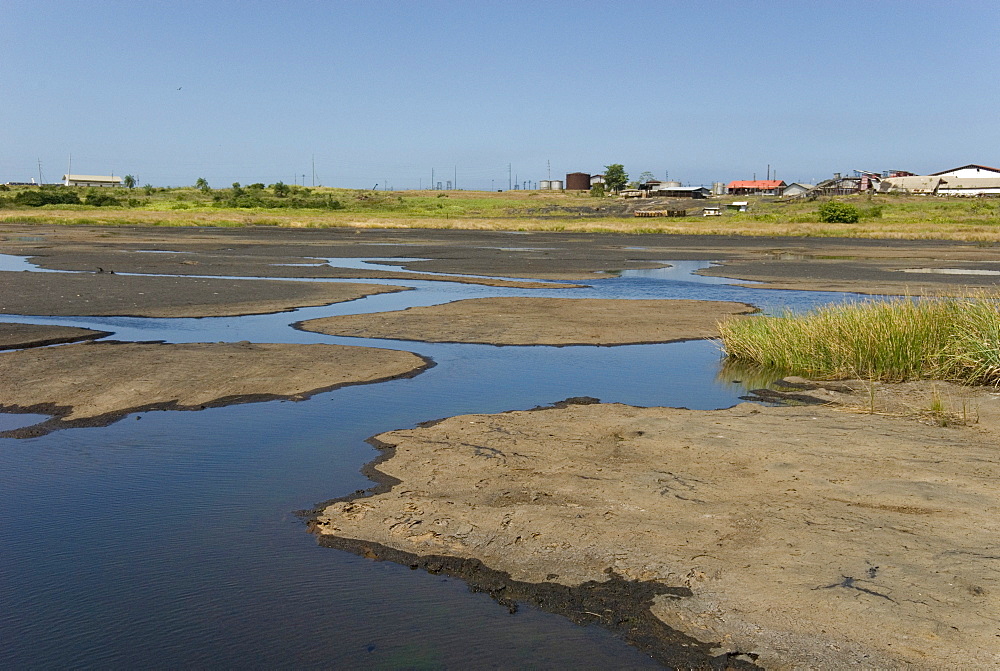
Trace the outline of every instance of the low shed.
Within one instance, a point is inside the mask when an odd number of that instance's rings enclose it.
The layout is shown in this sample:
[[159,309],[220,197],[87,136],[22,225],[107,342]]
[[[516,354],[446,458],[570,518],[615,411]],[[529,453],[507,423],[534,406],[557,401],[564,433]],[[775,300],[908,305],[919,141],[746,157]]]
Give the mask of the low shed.
[[63,182],[65,186],[96,187],[118,187],[122,185],[122,178],[115,176],[77,175],[68,174],[63,176]]

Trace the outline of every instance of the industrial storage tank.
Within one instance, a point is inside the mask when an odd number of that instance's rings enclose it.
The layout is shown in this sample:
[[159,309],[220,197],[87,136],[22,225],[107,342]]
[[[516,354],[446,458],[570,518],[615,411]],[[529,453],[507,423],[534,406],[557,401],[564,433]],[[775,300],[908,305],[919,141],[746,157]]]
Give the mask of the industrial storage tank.
[[668,188],[681,187],[682,183],[678,181],[667,181],[660,184],[660,188]]
[[549,190],[553,188],[551,180],[540,180],[538,183],[538,188],[541,190]]
[[575,172],[566,174],[566,188],[569,190],[589,190],[591,186],[591,178],[590,174],[579,172]]
[[550,180],[550,188],[553,190],[563,190],[563,180]]
[[712,186],[712,194],[718,196],[725,195],[727,191],[726,184],[722,182],[714,182]]

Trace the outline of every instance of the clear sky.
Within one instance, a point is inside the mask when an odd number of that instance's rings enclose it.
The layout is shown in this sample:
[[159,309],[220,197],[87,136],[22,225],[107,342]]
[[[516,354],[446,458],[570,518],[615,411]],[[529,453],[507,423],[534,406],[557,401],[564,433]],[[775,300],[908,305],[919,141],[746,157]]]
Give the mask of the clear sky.
[[0,0],[0,182],[37,179],[39,160],[45,182],[58,181],[71,163],[74,174],[134,174],[142,185],[187,185],[204,176],[212,186],[258,182],[313,183],[331,186],[413,188],[456,178],[458,188],[507,188],[509,164],[520,181],[545,179],[576,171],[596,173],[609,163],[622,163],[633,178],[645,170],[690,184],[766,177],[768,164],[779,179],[811,182],[854,169],[935,172],[970,163],[1000,165],[1000,3],[995,0],[663,2],[543,1],[472,2],[136,1]]

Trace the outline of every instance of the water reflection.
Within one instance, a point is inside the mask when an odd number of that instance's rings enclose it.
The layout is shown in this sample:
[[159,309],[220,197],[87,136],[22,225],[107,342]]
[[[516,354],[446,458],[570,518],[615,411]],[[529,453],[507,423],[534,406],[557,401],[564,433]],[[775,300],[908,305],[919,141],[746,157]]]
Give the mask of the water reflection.
[[429,281],[372,280],[376,283],[412,286],[413,290],[273,315],[194,319],[4,316],[4,320],[71,325],[113,331],[115,339],[178,342],[252,341],[305,343],[328,342],[409,350],[433,358],[437,365],[415,378],[335,390],[302,402],[274,402],[188,412],[142,412],[108,427],[61,431],[33,440],[0,440],[0,508],[8,513],[0,530],[0,575],[4,576],[4,604],[0,612],[0,666],[5,668],[126,667],[223,667],[644,668],[655,664],[599,629],[581,627],[527,607],[513,615],[456,581],[320,548],[291,512],[371,485],[359,469],[376,455],[365,440],[374,434],[456,414],[532,408],[575,396],[592,396],[608,402],[710,409],[736,404],[746,387],[718,377],[720,350],[714,341],[611,347],[505,347],[341,338],[295,330],[290,324],[315,317],[394,310],[485,296],[529,296],[735,300],[773,309],[803,309],[847,298],[845,294],[770,291],[731,286],[724,279],[689,275],[710,262],[668,262],[672,268],[625,272],[583,288],[529,290]]

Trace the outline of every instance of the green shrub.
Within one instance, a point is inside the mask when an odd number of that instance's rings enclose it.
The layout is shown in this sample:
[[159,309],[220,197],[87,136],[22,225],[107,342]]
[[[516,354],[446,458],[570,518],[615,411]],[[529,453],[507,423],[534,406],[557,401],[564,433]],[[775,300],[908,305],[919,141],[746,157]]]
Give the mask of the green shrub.
[[834,201],[830,201],[820,206],[819,211],[818,209],[820,221],[826,223],[856,223],[861,219],[861,214],[857,207],[851,204]]
[[121,202],[113,195],[101,189],[94,189],[89,191],[85,197],[85,204],[92,206],[120,206]]
[[74,190],[63,187],[43,187],[43,188],[21,191],[16,194],[13,199],[13,203],[17,205],[33,207],[40,207],[46,205],[75,204],[82,203]]

